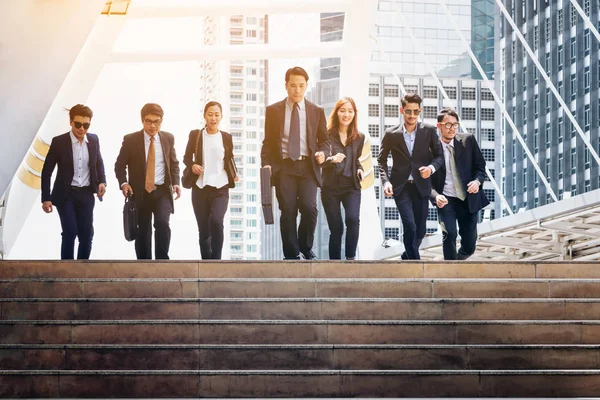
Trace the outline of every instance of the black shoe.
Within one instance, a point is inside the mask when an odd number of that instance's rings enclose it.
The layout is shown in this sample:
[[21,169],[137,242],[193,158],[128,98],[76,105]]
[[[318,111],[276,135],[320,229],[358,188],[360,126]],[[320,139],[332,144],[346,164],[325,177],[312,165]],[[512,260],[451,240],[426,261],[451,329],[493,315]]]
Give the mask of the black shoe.
[[403,252],[401,255],[401,259],[404,260],[408,260],[408,256],[406,252]]
[[301,256],[295,256],[297,257],[287,258],[284,257],[284,260],[300,260],[302,259]]
[[318,260],[317,256],[316,256],[312,250],[308,253],[302,253],[302,256],[303,254],[305,260]]

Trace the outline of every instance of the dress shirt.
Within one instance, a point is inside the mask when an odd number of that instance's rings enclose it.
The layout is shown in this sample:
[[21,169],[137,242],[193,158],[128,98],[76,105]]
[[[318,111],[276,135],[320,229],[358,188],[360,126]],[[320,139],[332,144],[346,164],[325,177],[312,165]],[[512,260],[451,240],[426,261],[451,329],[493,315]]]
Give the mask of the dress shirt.
[[458,196],[454,184],[451,166],[450,157],[452,157],[451,153],[448,148],[450,146],[454,149],[454,138],[448,144],[442,141],[442,145],[444,153],[444,157],[446,170],[446,174],[443,191],[443,195],[449,197],[453,197],[458,198]]
[[71,186],[82,187],[90,186],[89,150],[88,147],[88,139],[86,134],[82,143],[75,137],[71,130],[70,135],[72,144],[73,156],[73,162],[74,172]]
[[[300,156],[309,156],[308,152],[307,133],[307,128],[306,107],[304,98],[298,103],[299,109],[298,109],[300,128]],[[288,158],[288,148],[291,120],[291,116],[294,103],[287,98],[286,101],[285,113],[284,132],[282,139],[282,152],[283,158]]]
[[200,188],[207,186],[211,186],[218,189],[228,184],[228,177],[224,167],[224,157],[225,151],[224,149],[222,135],[220,131],[215,134],[208,134],[207,130],[202,128],[202,144],[203,166],[204,172],[197,178],[196,185]]
[[334,168],[334,174],[343,176],[348,177],[352,177],[357,172],[353,170],[353,166],[356,165],[354,158],[353,160],[352,143],[347,143],[346,145],[342,144],[341,139],[338,132],[334,132],[331,136],[331,140],[332,156],[341,153],[346,156],[344,160],[339,163],[333,164]]
[[[416,138],[417,128],[411,133],[408,132],[404,124],[402,124],[402,133],[411,158],[412,158],[412,155],[414,147],[415,140]],[[412,173],[408,176],[408,180],[414,180]],[[432,175],[435,171],[435,168],[431,165],[428,166],[432,169]]]
[[[160,143],[160,133],[157,133],[154,137],[155,159],[155,185],[163,185],[165,182],[165,161],[162,147]],[[144,131],[145,153],[146,161],[148,157],[148,152],[150,144],[150,135]]]

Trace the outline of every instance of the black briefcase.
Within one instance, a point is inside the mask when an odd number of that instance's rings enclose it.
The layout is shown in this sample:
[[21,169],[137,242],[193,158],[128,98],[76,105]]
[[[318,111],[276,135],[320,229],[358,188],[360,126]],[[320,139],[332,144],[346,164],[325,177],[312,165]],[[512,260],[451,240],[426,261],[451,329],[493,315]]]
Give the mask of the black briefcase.
[[273,205],[273,188],[271,184],[271,168],[262,167],[260,171],[261,189],[261,200],[263,212],[264,224],[274,224]]
[[137,210],[136,205],[133,199],[132,195],[128,195],[125,200],[125,203],[123,209],[123,222],[124,234],[127,241],[133,241],[137,238],[138,234],[138,221]]

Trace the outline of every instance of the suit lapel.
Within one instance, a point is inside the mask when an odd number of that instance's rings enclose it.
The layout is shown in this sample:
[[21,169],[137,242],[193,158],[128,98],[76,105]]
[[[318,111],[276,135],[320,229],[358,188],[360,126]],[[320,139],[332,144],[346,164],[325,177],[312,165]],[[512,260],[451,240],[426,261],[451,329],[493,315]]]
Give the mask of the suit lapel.
[[398,137],[399,146],[401,151],[405,154],[407,158],[411,158],[408,148],[405,141],[404,134],[404,128],[403,123],[397,127],[396,133]]
[[284,135],[285,125],[285,121],[286,103],[287,99],[285,99],[280,103],[279,107],[280,125],[280,137],[281,139]]
[[73,150],[73,146],[71,138],[70,132],[68,132],[64,135],[66,136],[65,141],[65,149],[67,152],[67,156],[66,158],[68,165],[74,173],[74,169]]
[[464,144],[461,139],[457,134],[454,139],[455,160],[456,161],[458,165],[458,160],[460,160],[462,154],[464,149]]
[[316,137],[313,136],[314,131],[312,122],[313,118],[312,117],[315,113],[315,109],[311,103],[305,99],[306,123],[306,135],[307,145],[309,153],[312,153],[316,147],[316,141]]
[[166,142],[166,137],[162,136],[160,130],[158,133],[160,141],[161,148],[163,153],[163,161],[165,164],[165,170],[168,172],[167,160],[170,158],[170,147]]
[[145,175],[146,167],[146,161],[145,140],[145,135],[143,130],[138,132],[139,137],[136,140],[136,151],[140,159],[143,166],[144,173]]

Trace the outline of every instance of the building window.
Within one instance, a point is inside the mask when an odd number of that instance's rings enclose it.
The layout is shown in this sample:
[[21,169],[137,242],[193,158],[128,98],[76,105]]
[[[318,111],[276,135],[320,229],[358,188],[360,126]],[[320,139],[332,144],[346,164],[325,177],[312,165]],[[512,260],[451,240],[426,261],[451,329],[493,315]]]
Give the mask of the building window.
[[389,97],[398,98],[399,96],[399,92],[398,85],[391,84],[388,84],[384,85],[384,95],[385,97]]
[[545,71],[549,76],[551,73],[551,57],[549,52],[548,52],[546,53],[545,54]]
[[430,221],[437,221],[438,217],[437,207],[431,207],[428,209],[428,213],[427,220]]
[[559,180],[563,178],[563,170],[564,158],[563,153],[559,153],[558,158],[558,178]]
[[406,94],[418,94],[418,86],[416,85],[405,85],[404,87]]
[[535,26],[534,27],[534,41],[533,45],[535,51],[536,50],[539,48],[539,26],[537,25]]
[[399,216],[398,211],[396,207],[385,207],[385,213],[384,218],[387,220],[398,220],[399,218]]
[[424,106],[423,109],[423,118],[437,119],[437,107],[435,106]]
[[551,108],[552,101],[551,92],[549,88],[547,88],[546,91],[546,113],[550,112]]
[[550,148],[551,142],[551,126],[550,124],[546,124],[545,129],[545,145],[546,149]]
[[471,87],[463,87],[462,90],[462,99],[465,100],[476,100],[476,89]]
[[379,137],[379,133],[380,127],[378,124],[369,124],[368,127],[368,132],[371,137]]
[[559,35],[562,34],[563,30],[564,30],[563,21],[563,9],[559,9],[557,12],[557,32]]
[[563,45],[559,45],[557,51],[557,63],[558,69],[560,72],[563,68],[564,55],[563,52]]
[[572,148],[571,151],[570,156],[571,170],[571,174],[575,174],[577,169],[577,153],[575,148]]
[[584,169],[589,169],[590,167],[591,155],[589,149],[586,147],[584,150]]
[[255,219],[250,219],[246,220],[246,226],[251,228],[253,227],[257,227],[257,220]]
[[589,131],[590,129],[590,105],[588,104],[587,103],[584,107],[584,131]]
[[495,109],[486,108],[482,108],[481,111],[481,119],[484,121],[494,121],[495,117]]
[[423,89],[423,97],[427,99],[437,99],[437,87],[435,86],[424,86]]
[[369,116],[372,117],[379,117],[379,104],[369,104],[368,113]]
[[578,14],[574,6],[571,3],[570,8],[571,23],[570,25],[571,27],[575,27],[577,23],[578,15]]
[[386,227],[385,230],[385,239],[391,239],[398,240],[399,238],[399,228],[390,228]]
[[257,200],[257,195],[255,194],[247,194],[246,196],[247,202],[256,202]]
[[550,41],[551,37],[551,22],[550,18],[546,18],[545,21],[545,39],[547,42]]
[[585,14],[589,17],[590,15],[590,8],[591,10],[590,3],[591,3],[590,0],[584,0],[584,4],[583,9]]
[[399,110],[397,105],[395,105],[385,104],[384,107],[385,113],[385,117],[388,117],[397,118],[399,114]]
[[457,99],[457,91],[456,87],[444,87],[444,89],[450,99]]
[[576,98],[577,93],[577,89],[576,74],[572,74],[570,80],[570,84],[571,100],[575,100]]
[[539,114],[539,96],[536,94],[534,97],[534,118],[538,118]]
[[371,146],[371,152],[373,159],[375,159],[376,160],[379,154],[379,145],[373,144]]
[[495,153],[494,149],[487,149],[483,148],[485,149],[481,149],[482,153],[483,156],[486,161],[494,162],[495,160]]
[[588,29],[587,28],[584,32],[584,55],[586,56],[590,54],[590,48],[591,44],[590,39],[590,30]]
[[475,120],[476,115],[476,111],[475,108],[471,108],[465,107],[462,110],[462,119],[465,120]]
[[488,129],[481,129],[481,140],[494,141],[495,139],[495,133],[494,129]]
[[590,91],[590,68],[588,65],[584,70],[584,89],[585,93],[589,93]]
[[571,63],[574,63],[576,60],[576,39],[577,38],[573,37],[570,42],[570,51]]
[[373,83],[369,84],[369,96],[375,97],[379,97],[379,84],[371,84]]
[[489,90],[491,89],[483,88],[481,90],[481,100],[484,101],[494,101],[494,98],[492,92]]
[[489,201],[491,202],[495,201],[495,190],[493,189],[484,189],[484,192]]
[[549,158],[548,157],[545,161],[545,170],[544,172],[546,177],[549,177],[551,172],[551,162]]

